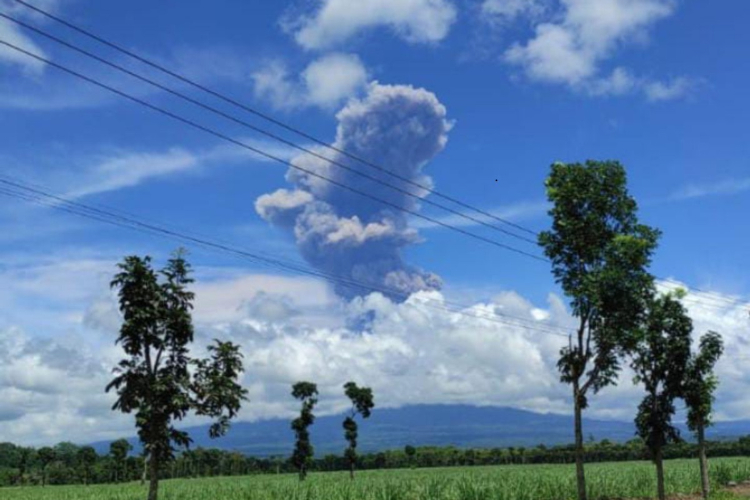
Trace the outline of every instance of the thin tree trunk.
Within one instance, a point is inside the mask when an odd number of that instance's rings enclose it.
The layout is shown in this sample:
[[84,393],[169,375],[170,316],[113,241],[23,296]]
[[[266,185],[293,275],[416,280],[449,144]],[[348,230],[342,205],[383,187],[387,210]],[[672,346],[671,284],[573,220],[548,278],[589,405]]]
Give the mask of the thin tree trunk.
[[354,474],[355,476],[354,470],[355,472],[355,466],[354,462],[351,462],[350,465],[350,479],[353,480],[354,480]]
[[662,448],[661,446],[658,446],[655,451],[654,456],[654,461],[656,466],[657,482],[657,486],[658,496],[659,500],[665,500],[666,496],[665,492],[664,475],[663,463]]
[[698,445],[700,469],[702,490],[702,495],[705,500],[707,500],[710,492],[710,483],[705,438],[705,429],[702,421],[700,422],[697,429]]
[[149,460],[148,459],[148,455],[144,454],[143,461],[143,468],[140,482],[142,487],[144,485],[146,480]]
[[582,411],[581,398],[579,392],[578,381],[574,381],[574,402],[575,424],[575,450],[576,472],[578,495],[578,500],[587,500],[587,496],[584,467],[584,449],[582,423]]
[[158,474],[159,472],[159,467],[155,452],[150,454],[149,468],[150,478],[149,487],[148,500],[157,500],[158,496],[159,478]]

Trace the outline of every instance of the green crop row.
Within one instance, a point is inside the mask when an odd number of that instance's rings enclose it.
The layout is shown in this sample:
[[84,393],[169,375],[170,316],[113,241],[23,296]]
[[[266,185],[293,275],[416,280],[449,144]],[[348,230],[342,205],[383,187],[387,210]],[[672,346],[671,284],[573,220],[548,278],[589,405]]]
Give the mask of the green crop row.
[[[161,500],[449,500],[563,500],[575,498],[575,480],[573,467],[560,465],[531,465],[437,469],[369,471],[359,473],[354,481],[350,481],[346,473],[314,473],[303,483],[298,482],[296,475],[282,475],[170,480],[161,482]],[[655,477],[653,466],[647,462],[592,464],[586,468],[591,499],[641,498],[654,497]],[[0,492],[2,500],[142,500],[146,495],[146,488],[137,483],[116,485],[7,488]],[[694,460],[676,460],[665,463],[668,494],[690,494],[699,490],[698,462]],[[710,473],[715,484],[747,480],[750,476],[750,459],[713,459]]]

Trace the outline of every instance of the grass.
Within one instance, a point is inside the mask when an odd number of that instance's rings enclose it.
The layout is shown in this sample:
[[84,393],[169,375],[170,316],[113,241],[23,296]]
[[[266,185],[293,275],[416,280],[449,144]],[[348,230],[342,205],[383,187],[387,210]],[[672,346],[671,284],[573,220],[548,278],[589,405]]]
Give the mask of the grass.
[[[160,500],[456,500],[563,500],[576,498],[574,467],[565,465],[530,465],[436,469],[361,471],[354,482],[349,481],[347,473],[313,473],[305,483],[299,484],[295,475],[283,475],[170,480],[161,482]],[[648,462],[592,464],[587,466],[587,478],[591,499],[652,498],[655,491],[654,467]],[[120,485],[36,487],[0,489],[0,498],[5,500],[143,500],[147,491],[137,483]],[[695,493],[700,489],[697,460],[675,460],[666,462],[667,491],[670,495]],[[712,475],[715,482],[742,481],[750,478],[750,459],[744,458],[712,459]],[[728,493],[720,492],[714,497],[718,500],[733,498]]]

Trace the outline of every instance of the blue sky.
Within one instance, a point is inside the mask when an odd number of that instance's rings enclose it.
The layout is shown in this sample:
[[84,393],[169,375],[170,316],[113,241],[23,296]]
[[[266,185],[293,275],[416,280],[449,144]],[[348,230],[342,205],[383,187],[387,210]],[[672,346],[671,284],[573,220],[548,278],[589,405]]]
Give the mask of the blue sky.
[[[631,190],[639,201],[643,220],[665,232],[653,267],[656,274],[732,297],[750,295],[750,282],[743,270],[750,245],[742,220],[750,207],[749,136],[743,121],[750,111],[750,70],[744,60],[750,37],[744,25],[750,6],[738,0],[723,2],[721,10],[707,3],[663,0],[362,0],[356,9],[345,0],[180,2],[176,7],[139,0],[123,3],[76,0],[45,0],[36,4],[329,142],[354,144],[370,119],[375,131],[361,147],[372,160],[434,184],[436,190],[536,230],[547,227],[543,184],[551,162],[617,158],[627,167]],[[444,285],[437,297],[528,315],[538,321],[566,323],[547,265],[465,237],[413,217],[353,226],[373,208],[319,186],[310,196],[331,206],[293,227],[260,213],[255,201],[264,196],[278,210],[279,188],[305,194],[306,179],[285,178],[286,169],[7,50],[0,48],[0,146],[4,173],[84,202],[112,207],[251,250],[307,261],[321,269],[367,269],[369,255],[395,257],[408,291],[417,291],[435,273]],[[44,359],[38,355],[73,341],[82,348],[73,353],[104,374],[117,321],[106,284],[114,262],[127,253],[150,253],[163,259],[177,244],[0,197],[1,327],[20,353],[0,381],[0,386],[40,422],[58,411],[70,417],[92,414],[88,433],[104,437],[121,433],[128,423],[104,424],[108,400],[104,395],[82,405],[68,390],[13,375]],[[371,330],[384,329],[403,305],[336,296],[324,282],[293,277],[195,247],[192,258],[208,296],[196,315],[206,331],[232,332],[255,321],[252,332],[282,331],[299,352],[296,367],[251,371],[257,403],[246,418],[283,415],[282,386],[297,375],[316,371],[305,353],[329,359],[324,347],[305,344],[321,328],[333,335],[358,335],[338,330],[367,303],[389,320]],[[456,380],[463,368],[439,357],[419,376],[408,370],[391,375],[436,388],[424,402],[469,402],[510,405],[548,411],[565,411],[565,392],[554,384],[555,346],[531,341],[539,351],[540,373],[517,381],[511,369],[494,387],[474,390],[471,377]],[[297,153],[59,47],[2,20],[0,37],[281,157],[306,162]],[[2,11],[230,112],[242,114],[28,11],[12,0],[2,1]],[[351,246],[332,264],[316,244],[304,244],[292,234],[303,229],[318,234],[325,223],[336,226],[330,233]],[[704,308],[696,304],[695,323],[727,329],[743,325],[742,307]],[[408,337],[383,340],[381,348],[399,358],[419,350]],[[601,416],[630,417],[615,391],[597,410]],[[736,402],[728,395],[723,410],[726,418],[750,418],[750,401]],[[392,120],[409,118],[413,114],[420,132],[399,142]],[[469,224],[463,228],[534,253],[533,246]],[[267,354],[260,365],[292,347],[256,343],[258,338],[245,340]],[[737,394],[748,380],[732,365],[725,368]],[[422,203],[421,213],[454,224],[462,221]],[[19,439],[38,440],[19,420],[10,420]],[[84,376],[46,365],[50,380]],[[383,400],[394,406],[412,400],[407,395],[385,394]],[[49,439],[70,431],[61,417]],[[548,388],[525,399],[526,383]],[[295,311],[286,325],[278,311]],[[360,344],[365,357],[381,351]],[[34,399],[43,389],[57,397]],[[424,148],[418,155],[409,149],[412,142]],[[637,388],[621,389],[637,400]]]

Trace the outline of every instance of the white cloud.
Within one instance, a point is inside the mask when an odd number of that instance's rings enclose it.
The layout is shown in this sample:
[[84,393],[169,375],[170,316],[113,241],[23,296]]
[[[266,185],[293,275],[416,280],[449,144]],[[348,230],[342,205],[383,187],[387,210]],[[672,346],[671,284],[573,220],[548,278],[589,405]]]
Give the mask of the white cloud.
[[[565,339],[483,319],[496,310],[512,311],[539,325],[567,321],[551,306],[545,319],[539,320],[532,313],[533,306],[511,293],[499,296],[494,303],[477,304],[465,310],[467,316],[446,311],[443,297],[438,292],[419,292],[400,305],[377,294],[353,301],[347,312],[353,318],[365,313],[375,313],[366,333],[343,328],[309,328],[303,326],[282,332],[279,325],[254,321],[245,321],[246,328],[226,325],[218,329],[245,346],[249,380],[261,381],[265,388],[261,407],[277,399],[290,408],[293,403],[287,399],[288,385],[299,379],[314,379],[321,387],[326,411],[337,411],[345,402],[337,396],[340,385],[353,377],[373,387],[381,408],[420,403],[465,403],[511,405],[539,410],[559,408],[565,398],[557,383],[557,375],[548,369]],[[250,404],[243,416],[251,419],[259,417]],[[503,363],[497,363],[498,353],[502,353]]]
[[679,77],[667,82],[654,81],[645,83],[643,89],[648,99],[652,101],[664,101],[678,99],[690,94],[697,84],[695,80],[684,77]]
[[308,91],[308,100],[318,106],[328,108],[338,105],[343,100],[353,95],[365,85],[368,76],[366,70],[357,56],[349,54],[330,54],[311,63],[305,70],[302,75]]
[[[0,39],[24,50],[42,57],[47,57],[47,55],[33,40],[20,31],[16,25],[5,19],[0,19]],[[0,62],[13,65],[18,66],[29,76],[38,76],[44,72],[45,64],[26,55],[12,48],[5,45],[0,45]]]
[[541,24],[536,29],[536,36],[525,45],[516,44],[509,49],[505,55],[507,61],[524,67],[529,77],[536,80],[560,83],[578,84],[585,79],[591,77],[595,71],[595,61],[587,51],[582,51],[578,46],[574,32],[562,26],[551,24]]
[[350,54],[334,53],[319,58],[310,63],[297,79],[291,76],[288,67],[280,60],[271,61],[252,74],[256,96],[268,100],[275,108],[288,110],[302,107],[311,106],[327,109],[332,109],[347,99],[354,96],[365,87],[368,77],[367,71],[358,56]]
[[315,13],[292,20],[287,20],[286,24],[295,26],[295,39],[303,47],[309,49],[326,49],[339,46],[361,32],[379,26],[389,27],[401,38],[411,43],[435,43],[446,37],[457,16],[456,9],[450,0],[356,0],[321,0],[322,5]]
[[163,153],[130,153],[106,159],[94,167],[90,173],[90,181],[79,188],[67,193],[67,196],[75,198],[83,197],[88,195],[112,191],[135,186],[150,178],[160,177],[195,168],[199,162],[196,156],[182,149],[175,148]]
[[78,336],[55,340],[45,340],[29,336],[26,332],[15,328],[0,330],[0,415],[6,415],[0,426],[0,439],[36,445],[71,440],[88,443],[90,436],[111,436],[110,431],[114,429],[121,433],[132,428],[128,417],[114,414],[109,410],[114,399],[103,391],[112,366],[111,359],[103,352],[95,352],[85,347],[86,341]]
[[254,72],[251,76],[254,82],[254,91],[257,96],[267,100],[276,108],[281,109],[287,109],[297,107],[303,100],[299,92],[300,88],[298,84],[291,81],[288,68],[282,61],[278,60],[268,62],[264,67]]
[[714,196],[733,195],[748,191],[750,190],[750,178],[740,178],[736,179],[728,179],[716,182],[700,184],[690,184],[679,189],[667,198],[670,201],[679,201]]
[[592,95],[604,96],[613,95],[623,95],[632,92],[639,83],[637,79],[625,68],[616,68],[609,77],[595,79],[587,84],[588,90]]
[[[621,95],[640,91],[651,101],[675,99],[685,97],[696,83],[685,76],[666,82],[633,76],[626,68],[617,68],[608,76],[602,76],[604,62],[613,57],[616,51],[627,44],[644,43],[647,39],[650,28],[657,22],[670,16],[675,12],[676,4],[675,0],[560,0],[561,11],[554,14],[548,19],[536,25],[534,37],[524,43],[516,43],[506,50],[504,57],[509,64],[520,67],[530,80],[565,85],[575,90],[594,95]],[[524,11],[509,10],[508,12],[519,14]],[[514,3],[504,6],[510,10]]]
[[[216,336],[241,343],[247,369],[242,383],[250,390],[251,400],[241,412],[241,420],[289,416],[297,404],[288,396],[289,384],[301,379],[317,381],[321,390],[321,415],[340,411],[347,405],[339,390],[342,383],[353,378],[374,388],[379,408],[422,403],[458,403],[520,407],[534,411],[571,413],[569,387],[560,383],[555,363],[566,338],[541,330],[545,328],[569,329],[573,324],[562,299],[552,294],[542,308],[512,291],[499,292],[490,300],[478,301],[455,312],[440,292],[418,292],[399,305],[376,293],[345,304],[334,297],[323,282],[311,279],[249,274],[234,269],[198,269],[195,316],[199,345],[195,353],[202,354],[204,344]],[[88,442],[134,434],[132,418],[109,411],[113,398],[102,391],[121,352],[113,343],[120,320],[102,272],[112,273],[114,260],[101,259],[98,264],[65,260],[0,276],[3,283],[14,283],[14,288],[0,296],[0,310],[17,309],[19,322],[28,321],[28,306],[19,301],[7,302],[22,288],[33,291],[36,302],[78,307],[79,328],[51,329],[32,336],[33,329],[11,325],[0,328],[0,440],[39,445],[64,440]],[[691,292],[685,301],[695,322],[695,339],[710,329],[723,333],[727,351],[717,367],[720,384],[716,405],[718,418],[724,419],[750,418],[747,365],[747,304],[710,301],[694,302],[702,296]],[[632,419],[643,390],[632,385],[630,371],[622,372],[619,387],[608,388],[591,400],[590,417]],[[345,318],[352,324],[364,315],[369,318],[365,330],[342,326]],[[4,259],[13,268],[20,264],[13,259]],[[508,315],[516,319],[494,317],[493,313]]]
[[[193,174],[208,166],[224,166],[250,162],[261,163],[272,162],[269,158],[237,145],[222,142],[210,147],[188,149],[181,146],[171,147],[161,151],[143,151],[121,148],[108,148],[101,152],[81,154],[66,151],[67,162],[59,163],[59,151],[55,153],[42,151],[35,154],[35,166],[27,168],[23,165],[9,170],[18,170],[17,177],[23,179],[34,177],[42,185],[69,198],[80,198],[135,187],[150,181]],[[298,154],[297,150],[280,143],[241,137],[236,137],[238,141],[281,159],[290,160]]]
[[541,14],[544,10],[547,2],[544,0],[484,0],[481,6],[482,14],[493,20],[508,21],[512,21],[519,17],[533,17]]
[[[29,52],[48,59],[49,55],[36,44],[31,37],[27,36],[28,31],[13,22],[3,18],[0,22],[0,39]],[[0,64],[4,63],[20,67],[27,76],[37,78],[44,72],[45,64],[4,45],[0,45]],[[46,20],[31,10],[11,0],[0,0],[0,7],[4,13],[22,21],[33,19],[43,22]],[[60,8],[60,0],[41,0],[35,4],[45,10],[54,12]]]

